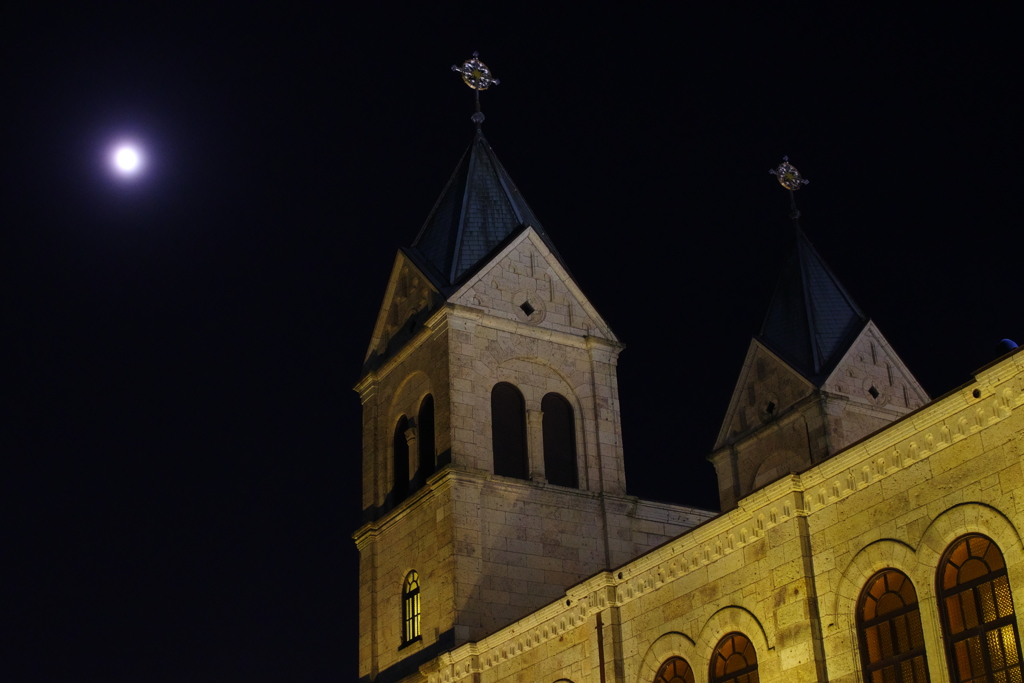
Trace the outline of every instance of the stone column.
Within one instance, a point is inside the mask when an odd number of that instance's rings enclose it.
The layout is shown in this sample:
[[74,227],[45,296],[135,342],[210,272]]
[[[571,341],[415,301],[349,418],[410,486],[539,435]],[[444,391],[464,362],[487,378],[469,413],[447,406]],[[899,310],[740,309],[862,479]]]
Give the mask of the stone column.
[[530,479],[535,482],[546,483],[543,455],[543,411],[527,409],[527,449]]

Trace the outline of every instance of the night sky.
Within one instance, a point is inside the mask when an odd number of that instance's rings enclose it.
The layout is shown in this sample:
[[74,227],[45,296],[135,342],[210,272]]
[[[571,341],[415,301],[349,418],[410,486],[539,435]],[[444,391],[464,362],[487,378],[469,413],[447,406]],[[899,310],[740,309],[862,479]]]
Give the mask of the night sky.
[[[1004,336],[1024,343],[1021,303],[1021,49],[1009,17],[955,6],[898,12],[804,13],[778,5],[705,9],[587,5],[400,4],[98,3],[6,3],[0,15],[2,134],[3,383],[8,404],[3,423],[5,647],[2,678],[12,681],[346,681],[356,679],[356,554],[350,535],[359,524],[360,404],[353,391],[397,248],[411,243],[471,138],[472,93],[449,68],[477,51],[502,83],[483,95],[486,136],[592,302],[627,346],[619,365],[627,480],[634,495],[716,508],[714,470],[706,463],[751,336],[757,332],[792,233],[786,193],[768,172],[786,154],[811,183],[797,194],[806,233],[864,311],[871,316],[933,397],[956,387],[990,359]],[[131,183],[113,177],[106,162],[111,144],[127,137],[142,143],[148,164]]]

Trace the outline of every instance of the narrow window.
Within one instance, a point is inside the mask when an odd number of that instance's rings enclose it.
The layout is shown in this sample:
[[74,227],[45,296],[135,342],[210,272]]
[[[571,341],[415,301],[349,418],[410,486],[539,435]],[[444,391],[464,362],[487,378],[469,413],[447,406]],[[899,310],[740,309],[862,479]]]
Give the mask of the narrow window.
[[672,657],[664,662],[659,669],[653,683],[694,683],[694,675],[692,669],[684,659],[677,657]]
[[709,677],[711,683],[758,683],[757,660],[756,653],[752,644],[747,637],[739,633],[732,633],[725,636],[716,647],[711,659]]
[[397,505],[409,495],[409,449],[405,433],[408,428],[408,419],[403,415],[396,425],[393,438],[394,483],[393,492],[393,504]]
[[866,683],[927,683],[928,674],[922,626],[916,592],[910,579],[901,572],[890,569],[876,574],[867,584],[858,602],[857,619],[862,666]]
[[526,446],[525,405],[522,395],[517,388],[510,384],[502,382],[494,386],[491,397],[493,457],[494,461],[494,474],[525,479],[529,478]]
[[417,419],[418,429],[418,480],[422,485],[435,470],[435,455],[436,447],[435,442],[434,401],[432,396],[428,394],[421,403]]
[[420,590],[418,575],[416,571],[412,571],[406,576],[403,588],[403,646],[421,639],[421,629],[420,625],[421,613]]
[[543,414],[542,422],[545,477],[549,483],[574,488],[578,487],[575,435],[575,425],[572,407],[566,399],[556,393],[550,393],[543,398],[541,406]]
[[1012,597],[1005,564],[1001,551],[990,539],[979,535],[969,535],[954,542],[939,565],[938,582],[942,624],[951,679],[956,683],[990,683],[997,682],[1018,683],[1022,680],[1021,653]]

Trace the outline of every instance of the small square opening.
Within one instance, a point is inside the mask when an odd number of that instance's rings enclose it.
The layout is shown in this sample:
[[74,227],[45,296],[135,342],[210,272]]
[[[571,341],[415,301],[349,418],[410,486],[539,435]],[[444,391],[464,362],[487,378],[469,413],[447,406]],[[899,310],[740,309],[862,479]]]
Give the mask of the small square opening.
[[534,307],[530,305],[529,301],[524,301],[520,306],[521,310],[528,316],[532,315],[535,311]]
[[872,397],[873,399],[877,399],[880,393],[873,385],[869,388],[868,392]]
[[766,411],[768,415],[772,415],[774,412],[776,408],[776,404],[774,402],[770,401],[769,402],[766,407]]

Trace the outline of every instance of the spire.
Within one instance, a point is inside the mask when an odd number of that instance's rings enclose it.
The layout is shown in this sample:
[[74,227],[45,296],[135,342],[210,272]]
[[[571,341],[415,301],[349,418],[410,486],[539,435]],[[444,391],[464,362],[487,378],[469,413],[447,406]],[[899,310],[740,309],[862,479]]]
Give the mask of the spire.
[[452,67],[476,93],[476,111],[472,118],[476,128],[473,140],[447,184],[412,245],[411,252],[430,269],[442,288],[454,285],[484,260],[492,251],[520,229],[531,226],[561,262],[557,251],[483,135],[481,125],[483,118],[479,103],[479,91],[497,83],[488,67],[477,59],[478,53],[460,67]]
[[785,263],[760,333],[758,338],[810,380],[822,379],[831,367],[842,355],[867,321],[866,317],[821,258],[802,231],[798,230],[795,243]]
[[799,212],[796,208],[794,192],[807,182],[784,156],[784,162],[772,171],[791,195],[791,216],[795,230],[795,243],[786,260],[758,338],[803,375],[816,383],[822,381],[867,322],[866,317],[813,247],[799,225]]

